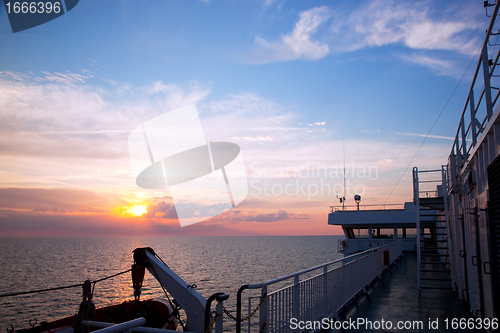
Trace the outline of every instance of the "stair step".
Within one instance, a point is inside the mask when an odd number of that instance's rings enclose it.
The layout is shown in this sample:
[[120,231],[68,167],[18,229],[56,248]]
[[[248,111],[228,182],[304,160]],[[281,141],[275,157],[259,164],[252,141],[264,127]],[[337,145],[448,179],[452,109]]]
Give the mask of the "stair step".
[[439,273],[437,272],[442,273],[450,273],[450,270],[446,270],[430,269],[420,269],[420,272],[434,272]]
[[442,278],[426,277],[421,277],[420,280],[437,281],[451,281],[451,278]]
[[450,287],[446,287],[430,286],[420,286],[421,289],[435,289],[450,290],[454,290]]
[[449,257],[449,254],[441,254],[425,253],[421,252],[421,255],[428,256],[436,256],[445,257]]
[[446,216],[446,214],[420,214],[421,217],[427,217],[442,216]]
[[438,264],[449,265],[450,263],[438,261],[422,261],[419,263],[424,264]]
[[447,236],[447,234],[443,234],[439,233],[434,234],[420,233],[420,235],[429,236],[435,235],[436,236],[440,235],[441,236]]
[[436,242],[442,243],[443,242],[448,242],[448,239],[440,240],[423,239],[422,239],[420,239],[421,242],[425,242],[430,240]]
[[434,247],[423,247],[422,245],[421,250],[423,249],[436,250],[448,249],[448,247],[438,247],[440,248]]

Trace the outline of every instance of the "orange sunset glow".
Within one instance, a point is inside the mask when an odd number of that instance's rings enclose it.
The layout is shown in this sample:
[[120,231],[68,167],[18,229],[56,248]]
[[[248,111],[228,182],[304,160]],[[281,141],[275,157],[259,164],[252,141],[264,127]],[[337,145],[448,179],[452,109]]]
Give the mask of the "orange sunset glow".
[[[361,195],[361,205],[401,204],[412,199],[411,166],[427,169],[445,163],[455,134],[455,110],[464,107],[459,93],[447,102],[447,97],[461,79],[455,76],[466,68],[484,35],[478,20],[465,25],[460,8],[485,20],[483,9],[463,0],[460,5],[434,2],[379,3],[373,0],[361,6],[356,2],[315,4],[272,1],[216,4],[201,0],[202,5],[170,8],[174,3],[158,2],[162,9],[154,12],[135,2],[109,3],[110,11],[97,12],[90,3],[42,27],[33,27],[33,33],[5,34],[0,73],[0,235],[204,235],[340,235],[341,229],[326,224],[330,206],[340,205],[338,198],[345,196],[347,205],[355,205],[353,195]],[[151,188],[138,185],[138,176],[152,164],[211,142],[237,145],[237,155],[239,176],[247,179],[248,191],[240,189],[237,202],[220,200],[210,191],[204,193],[201,179],[184,197],[172,197],[168,181]],[[181,225],[181,221],[196,218],[184,215],[181,206],[206,219]],[[428,128],[446,102],[447,110],[430,133]],[[420,18],[432,32],[430,37],[416,30]],[[175,121],[157,121],[182,109]],[[163,14],[181,15],[182,20],[165,20]],[[104,15],[90,25],[86,18],[96,14]],[[147,123],[162,135],[146,134]],[[196,108],[195,117],[187,117],[186,108]],[[449,52],[437,61],[433,52]],[[447,13],[447,20],[430,13]],[[372,28],[384,24],[383,34]],[[223,26],[238,26],[238,30],[226,30]],[[185,125],[196,126],[196,132],[189,131]],[[9,20],[3,15],[4,32]],[[152,26],[134,30],[146,22]],[[439,34],[443,26],[450,30]],[[80,17],[77,24],[70,18]],[[207,22],[192,18],[205,17]]]

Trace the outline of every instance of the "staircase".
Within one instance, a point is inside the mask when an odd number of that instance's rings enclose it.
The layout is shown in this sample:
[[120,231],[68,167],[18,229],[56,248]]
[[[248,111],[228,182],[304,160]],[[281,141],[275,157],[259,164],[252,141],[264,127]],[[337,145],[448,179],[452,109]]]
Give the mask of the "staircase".
[[446,289],[453,290],[454,282],[452,281],[451,266],[451,244],[447,204],[447,166],[442,166],[442,168],[437,170],[419,170],[415,167],[413,170],[413,178],[414,200],[417,208],[417,284],[419,291],[423,289]]

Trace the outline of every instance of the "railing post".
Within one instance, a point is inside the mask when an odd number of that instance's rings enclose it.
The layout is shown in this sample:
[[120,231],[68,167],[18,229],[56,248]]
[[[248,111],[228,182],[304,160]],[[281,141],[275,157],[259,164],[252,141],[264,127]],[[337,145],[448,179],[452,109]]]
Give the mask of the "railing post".
[[217,333],[222,333],[223,329],[223,302],[222,300],[216,304],[216,314],[215,331]]
[[324,293],[323,291],[324,305],[324,316],[326,319],[330,313],[329,308],[328,289],[328,271],[327,266],[324,266],[323,269],[323,285]]
[[293,316],[295,319],[300,321],[300,288],[299,277],[297,274],[294,278],[293,293],[293,297],[292,310]]
[[460,170],[463,164],[463,158],[460,151],[458,141],[459,143],[458,131],[455,140],[455,145],[457,160],[457,170]]
[[267,286],[263,286],[261,290],[261,300],[263,297],[263,300],[260,309],[260,314],[259,312],[260,317],[259,328],[259,332],[263,332],[264,333],[268,332],[268,305],[267,290]]
[[248,316],[249,318],[247,322],[248,329],[248,333],[252,332],[251,331],[251,319],[252,319],[250,315],[251,315],[251,307],[252,299],[250,296],[248,299]]
[[477,121],[475,117],[476,115],[475,105],[474,98],[474,93],[473,89],[471,89],[469,95],[470,112],[471,116],[471,122],[472,140],[472,144],[473,148],[476,145],[477,141],[477,134],[476,123]]
[[485,43],[482,50],[482,60],[483,72],[485,95],[485,99],[487,111],[487,115],[488,121],[489,121],[493,114],[493,113],[491,90],[490,80],[489,63],[487,47],[487,43]]
[[[420,210],[419,189],[418,168],[414,166],[413,173],[413,182],[416,195],[415,199],[416,209],[416,227],[417,239],[416,237],[417,245],[417,287],[420,292],[420,275],[421,257],[420,252],[421,254],[421,245],[420,214]],[[463,122],[463,116],[462,119]]]
[[448,252],[450,256],[448,257],[450,266],[451,276],[451,284],[454,291],[455,289],[455,280],[454,275],[455,265],[453,264],[454,260],[454,253],[453,244],[450,233],[449,209],[448,204],[448,199],[449,185],[447,181],[449,171],[447,165],[442,165],[442,173],[443,185],[445,189],[443,196],[445,214],[446,236],[448,240],[448,245],[449,249]]
[[236,319],[237,317],[236,324],[236,333],[240,333],[241,331],[241,324],[242,316],[241,312],[242,308],[242,295],[243,291],[249,287],[248,285],[243,285],[238,289],[237,296],[237,300]]
[[466,133],[464,116],[462,115],[461,119],[461,123],[460,125],[461,129],[462,141],[462,154],[464,158],[464,160],[467,160],[468,157],[467,152],[467,148]]

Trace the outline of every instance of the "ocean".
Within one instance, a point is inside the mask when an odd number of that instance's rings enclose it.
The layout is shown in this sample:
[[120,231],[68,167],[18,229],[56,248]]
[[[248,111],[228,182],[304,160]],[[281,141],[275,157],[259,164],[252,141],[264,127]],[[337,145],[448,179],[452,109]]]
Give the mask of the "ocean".
[[[133,262],[132,251],[139,247],[152,247],[168,266],[189,284],[197,284],[196,290],[206,298],[219,291],[231,295],[223,305],[234,314],[236,306],[236,293],[241,285],[262,282],[343,257],[337,251],[337,240],[344,236],[221,236],[217,237],[152,237],[48,238],[0,238],[0,295],[10,293],[78,284],[88,279],[92,281],[129,269]],[[29,327],[29,323],[48,321],[77,313],[81,298],[81,287],[48,292],[0,298],[0,328],[3,332],[12,326],[17,329]],[[94,295],[94,303],[99,307],[118,303],[134,298],[130,272],[114,278],[97,283]],[[163,291],[156,280],[147,271],[140,299],[164,296]],[[225,331],[231,331],[234,323],[227,322]],[[287,280],[282,286],[293,283]],[[230,321],[225,315],[225,321]]]

